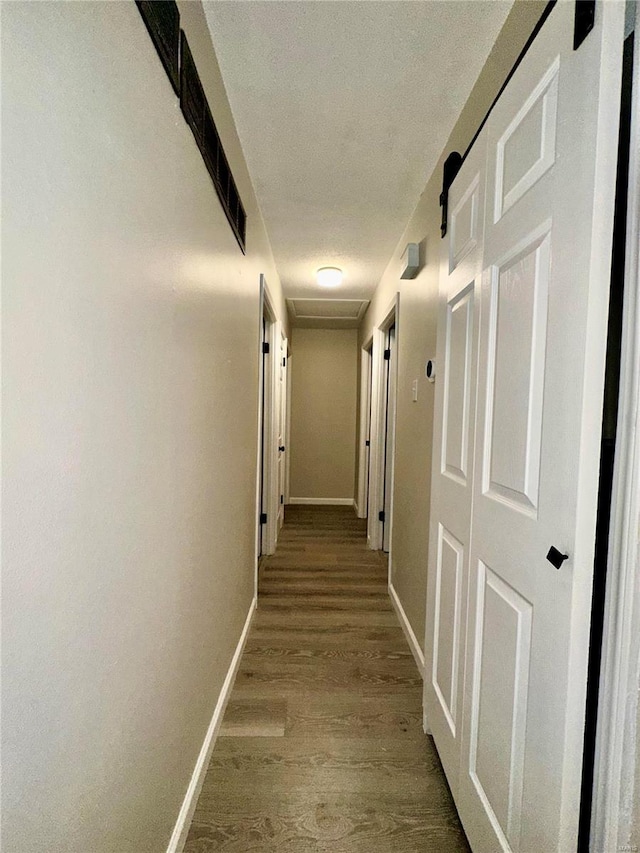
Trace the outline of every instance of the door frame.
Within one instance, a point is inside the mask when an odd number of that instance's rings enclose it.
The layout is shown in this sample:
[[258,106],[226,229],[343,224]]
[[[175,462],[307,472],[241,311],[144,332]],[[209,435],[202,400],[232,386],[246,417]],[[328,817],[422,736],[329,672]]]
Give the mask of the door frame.
[[[381,502],[384,496],[386,419],[386,370],[384,358],[385,338],[390,326],[396,325],[396,352],[399,353],[399,319],[400,293],[397,292],[379,324],[374,330],[372,340],[371,423],[367,536],[368,547],[373,550],[381,550],[383,545],[383,524],[379,519],[378,513],[382,509]],[[390,531],[389,542],[389,577],[391,573],[393,529],[393,486],[395,475],[395,447],[396,431],[394,427],[394,439],[392,451],[391,476],[392,489],[390,507],[390,518],[388,522]],[[398,356],[395,365],[391,367],[396,371],[396,389],[397,385]],[[393,414],[395,424],[397,405]]]
[[634,816],[633,807],[639,792],[634,791],[638,759],[637,726],[639,703],[640,634],[637,629],[640,618],[640,549],[638,531],[640,514],[640,140],[640,5],[636,10],[631,133],[628,190],[626,251],[620,384],[612,500],[611,504],[610,533],[596,747],[590,846],[592,851],[628,849]]
[[[259,367],[258,410],[258,450],[256,505],[256,588],[257,590],[257,567],[260,556],[274,554],[277,540],[278,489],[277,462],[277,432],[278,400],[277,396],[278,366],[275,350],[275,343],[280,341],[281,331],[281,323],[277,319],[274,302],[268,287],[265,276],[260,274],[260,302],[258,348]],[[263,317],[266,323],[266,340],[270,349],[264,360],[262,350],[262,327]],[[267,521],[262,527],[262,549],[260,549],[260,517],[262,512],[267,512]]]
[[360,402],[359,425],[358,486],[356,502],[356,513],[359,518],[367,518],[368,514],[367,488],[369,479],[371,446],[366,444],[370,439],[372,409],[371,409],[373,365],[372,349],[373,343],[372,334],[361,348],[360,355]]
[[285,436],[286,453],[285,460],[285,488],[284,501],[286,507],[290,502],[291,491],[290,484],[291,478],[290,455],[289,451],[291,444],[291,421],[292,379],[292,366],[291,362],[292,358],[290,343],[287,341],[287,352],[286,357],[287,361],[286,370],[286,413]]
[[390,554],[395,476],[395,445],[397,402],[397,380],[398,376],[397,363],[398,354],[397,339],[397,331],[395,321],[388,330],[385,336],[385,351],[389,352],[389,360],[385,359],[386,367],[386,382],[385,397],[386,403],[383,488],[382,502],[385,519],[382,524],[382,551]]
[[[276,454],[277,474],[277,499],[276,503],[277,511],[276,538],[284,522],[287,485],[287,469],[289,445],[287,436],[288,396],[289,387],[288,378],[288,340],[285,334],[285,327],[279,322],[278,355],[276,362],[277,391],[276,444],[279,450]],[[279,456],[284,453],[284,460]],[[281,445],[285,450],[280,450]]]

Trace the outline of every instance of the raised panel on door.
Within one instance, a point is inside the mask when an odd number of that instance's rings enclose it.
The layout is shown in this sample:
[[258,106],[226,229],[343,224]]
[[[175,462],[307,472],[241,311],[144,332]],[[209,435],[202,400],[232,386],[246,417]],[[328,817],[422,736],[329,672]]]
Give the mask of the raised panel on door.
[[441,523],[438,527],[438,534],[435,591],[433,659],[431,682],[445,718],[454,738],[456,737],[459,691],[458,671],[460,662],[461,600],[464,559],[465,555],[463,546]]
[[468,478],[470,403],[472,379],[471,374],[471,364],[473,345],[473,319],[474,281],[448,301],[446,308],[445,344],[444,359],[444,388],[441,471],[443,475],[454,480],[463,486],[467,485]]
[[477,348],[478,303],[482,265],[481,245],[485,162],[480,149],[476,149],[464,166],[450,190],[450,229],[442,245],[437,348],[438,377],[436,384],[427,601],[427,627],[425,639],[425,671],[424,696],[425,716],[453,791],[457,785],[462,717],[463,662],[471,500],[471,475],[473,468],[473,442]]
[[459,199],[451,209],[450,218],[449,261],[449,274],[453,271],[470,252],[477,246],[483,212],[481,205],[480,182],[480,173],[477,173],[465,188]]
[[532,605],[487,566],[481,562],[476,567],[478,579],[475,602],[475,659],[472,664],[471,696],[469,774],[482,805],[503,848],[519,852],[523,796],[524,751],[525,746],[532,615]]
[[496,147],[496,166],[494,204],[494,222],[498,221],[538,180],[555,162],[559,59],[556,58],[530,93],[498,141]]
[[[573,50],[574,4],[557,4],[494,109],[478,141],[486,145],[487,163],[478,367],[476,445],[474,460],[469,583],[463,736],[457,804],[474,853],[576,850],[579,806],[601,423],[615,171],[616,131],[623,18],[619,4],[599,4],[595,28],[577,52]],[[551,545],[570,556],[559,571],[545,557]]]
[[484,443],[482,449],[482,491],[484,495],[533,516],[537,514],[547,325],[547,303],[550,268],[550,223],[544,223],[534,234],[528,235],[506,258],[491,266],[488,272],[487,293],[485,300],[487,335]]

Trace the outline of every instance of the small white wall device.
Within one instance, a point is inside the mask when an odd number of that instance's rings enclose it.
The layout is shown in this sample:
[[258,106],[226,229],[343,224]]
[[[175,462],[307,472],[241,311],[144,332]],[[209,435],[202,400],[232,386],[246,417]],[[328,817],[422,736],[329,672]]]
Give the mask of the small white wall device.
[[414,279],[420,270],[419,251],[419,243],[408,243],[402,256],[401,267],[402,271],[400,277],[402,279]]

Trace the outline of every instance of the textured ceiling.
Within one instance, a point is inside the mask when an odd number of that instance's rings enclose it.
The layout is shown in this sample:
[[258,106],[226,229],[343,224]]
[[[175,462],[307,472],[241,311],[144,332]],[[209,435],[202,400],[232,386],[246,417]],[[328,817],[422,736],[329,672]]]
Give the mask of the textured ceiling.
[[243,149],[262,210],[286,296],[320,297],[329,295],[315,284],[314,272],[319,266],[334,265],[344,269],[344,283],[331,297],[368,299],[379,281],[512,4],[512,0],[347,0],[247,1],[204,0],[205,11]]

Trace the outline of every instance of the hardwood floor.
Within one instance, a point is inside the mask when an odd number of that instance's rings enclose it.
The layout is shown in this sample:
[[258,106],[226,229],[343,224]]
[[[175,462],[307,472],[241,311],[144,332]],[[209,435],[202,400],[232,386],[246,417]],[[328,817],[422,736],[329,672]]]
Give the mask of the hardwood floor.
[[292,853],[468,853],[468,847],[431,739],[422,733],[421,679],[388,597],[386,563],[380,554],[367,550],[365,525],[349,508],[289,506],[275,556],[265,559],[261,570],[258,609],[186,843],[185,853],[272,851]]

